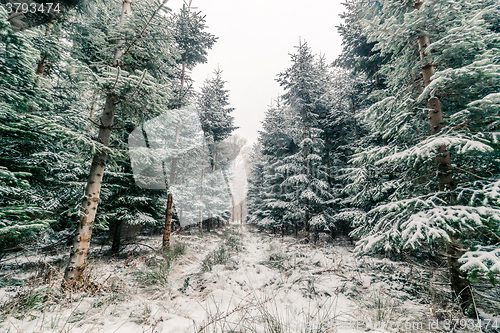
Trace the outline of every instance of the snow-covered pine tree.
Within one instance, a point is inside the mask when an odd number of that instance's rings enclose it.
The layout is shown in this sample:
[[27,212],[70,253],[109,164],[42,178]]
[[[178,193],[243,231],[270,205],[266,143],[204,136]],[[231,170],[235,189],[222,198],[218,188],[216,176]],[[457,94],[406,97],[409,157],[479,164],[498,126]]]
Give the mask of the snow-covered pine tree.
[[277,170],[286,174],[286,178],[281,185],[287,188],[285,196],[289,202],[290,207],[294,207],[293,212],[289,210],[287,217],[295,220],[296,230],[303,227],[308,235],[312,226],[316,228],[326,226],[331,214],[326,203],[332,197],[328,191],[327,175],[321,154],[324,149],[323,131],[320,126],[318,118],[324,106],[322,102],[325,92],[324,86],[325,84],[322,63],[317,61],[306,43],[300,43],[296,53],[291,55],[292,66],[283,73],[279,74],[278,82],[286,91],[283,97],[286,106],[297,115],[299,122],[295,124],[296,131],[294,140],[298,140],[299,150],[292,155],[283,158],[283,165]]
[[[186,89],[184,85],[190,81],[185,71],[193,69],[198,63],[206,63],[207,50],[211,49],[216,40],[215,36],[205,31],[205,17],[199,12],[192,11],[190,6],[184,4],[179,13],[173,16],[173,35],[180,57],[180,84],[177,86],[179,91],[173,91],[177,98],[176,102],[179,109],[188,103],[193,92],[189,84]],[[170,237],[174,202],[172,193],[168,193],[167,206],[165,216],[165,227],[163,241],[163,248],[169,248],[170,244]],[[174,185],[178,159],[174,157],[171,163],[169,179],[169,185]],[[176,129],[176,141],[174,145],[178,144],[179,125]]]
[[332,223],[328,225],[332,235],[340,232],[347,235],[351,229],[352,222],[358,217],[363,214],[357,202],[362,191],[357,187],[355,191],[349,178],[358,176],[365,165],[354,166],[348,163],[356,150],[361,149],[370,143],[367,131],[358,119],[361,110],[366,109],[368,86],[373,83],[363,72],[355,73],[351,70],[334,68],[329,99],[333,102],[324,121],[325,141],[326,157],[329,171],[328,178],[329,188],[333,198],[329,204],[335,213],[332,218]]
[[[8,228],[2,231],[4,241],[10,239],[11,246],[15,240],[23,240],[27,246],[29,236],[35,235],[34,230],[41,227],[49,232],[48,221],[52,222],[50,226],[56,230],[63,230],[67,225],[67,220],[72,210],[72,199],[81,187],[78,181],[81,149],[77,145],[90,142],[80,132],[82,120],[81,110],[74,111],[79,108],[85,108],[82,98],[85,94],[84,79],[70,78],[66,70],[72,60],[69,56],[63,60],[67,63],[62,65],[62,58],[52,58],[53,65],[46,80],[49,88],[41,88],[35,72],[40,53],[36,50],[40,44],[39,36],[44,34],[42,28],[31,32],[21,32],[13,34],[7,21],[5,10],[1,6],[0,43],[3,56],[0,65],[0,95],[1,105],[0,120],[2,124],[0,162],[4,172],[3,185],[6,186],[2,204],[5,209],[2,223]],[[76,102],[73,109],[66,107],[68,102]],[[38,237],[39,244],[48,239],[44,237]],[[12,235],[7,229],[15,231]],[[58,46],[56,53],[61,54]]]
[[247,195],[248,209],[248,223],[257,224],[265,218],[265,211],[263,205],[262,195],[264,183],[264,175],[265,159],[262,153],[262,147],[259,143],[255,143],[252,147],[252,150],[250,156],[250,176],[248,182],[248,191]]
[[262,129],[259,133],[258,143],[260,148],[258,153],[254,153],[254,163],[253,176],[254,180],[251,184],[252,189],[251,192],[252,209],[250,222],[254,223],[262,228],[271,229],[275,232],[279,229],[283,234],[287,228],[293,226],[293,220],[285,218],[287,211],[295,209],[284,199],[287,188],[282,184],[286,177],[286,174],[278,169],[283,165],[283,159],[293,154],[293,152],[298,150],[295,143],[289,133],[293,130],[290,125],[293,123],[288,118],[293,115],[288,108],[283,105],[278,98],[275,105],[271,105],[266,113],[262,125]]
[[[86,10],[87,20],[74,20],[73,38],[75,53],[79,59],[93,69],[104,96],[103,100],[104,104],[103,114],[95,124],[100,128],[96,146],[96,151],[82,204],[82,213],[67,269],[65,275],[65,284],[72,285],[79,281],[86,265],[86,258],[101,192],[101,183],[104,176],[104,169],[108,155],[114,151],[108,147],[112,141],[111,132],[117,128],[114,118],[116,110],[120,111],[122,122],[129,116],[133,117],[137,122],[159,114],[168,105],[170,86],[168,74],[176,54],[169,45],[170,35],[164,16],[160,15],[160,11],[166,11],[164,2],[137,2],[133,4],[139,8],[136,15],[132,15],[132,5],[130,1],[125,0],[120,7],[110,3],[98,2]],[[109,24],[116,23],[116,29],[109,29]],[[94,52],[85,52],[86,48]]]
[[[224,139],[228,138],[237,127],[233,126],[234,118],[230,113],[235,109],[229,106],[229,91],[224,88],[225,82],[222,78],[222,71],[218,69],[214,71],[214,77],[205,81],[198,99],[197,103],[201,125],[205,135],[207,147],[203,147],[209,151],[211,169],[212,175],[215,175],[214,171],[224,167],[218,159],[218,146]],[[202,201],[206,203],[206,207],[209,212],[209,218],[207,222],[207,228],[209,231],[213,224],[213,216],[211,208],[220,207],[224,205],[224,199],[227,192],[227,188],[221,188],[215,179],[211,180],[208,179],[209,174],[207,172],[201,180],[203,197]],[[200,218],[203,214],[200,210]]]
[[[498,110],[498,91],[500,83],[496,74],[498,70],[498,22],[499,4],[494,1],[450,1],[446,3],[430,0],[416,2],[380,1],[383,10],[369,20],[364,21],[363,30],[368,42],[373,42],[382,55],[393,54],[391,61],[382,66],[379,73],[384,76],[387,87],[378,101],[365,114],[366,120],[387,142],[386,146],[372,148],[358,155],[357,159],[385,169],[382,177],[389,176],[386,183],[394,189],[384,204],[379,205],[370,211],[364,223],[355,230],[354,234],[362,237],[357,248],[363,252],[377,250],[394,251],[429,246],[434,250],[446,246],[452,291],[465,313],[472,314],[472,301],[470,285],[459,269],[459,257],[468,250],[474,251],[461,258],[465,267],[489,271],[489,267],[496,267],[495,262],[487,261],[495,256],[495,248],[479,248],[485,250],[483,258],[479,253],[478,246],[494,246],[499,243],[495,238],[499,231],[500,213],[495,189],[499,164],[494,160],[498,153],[497,134],[498,124],[494,117]],[[415,79],[422,68],[424,82]]]

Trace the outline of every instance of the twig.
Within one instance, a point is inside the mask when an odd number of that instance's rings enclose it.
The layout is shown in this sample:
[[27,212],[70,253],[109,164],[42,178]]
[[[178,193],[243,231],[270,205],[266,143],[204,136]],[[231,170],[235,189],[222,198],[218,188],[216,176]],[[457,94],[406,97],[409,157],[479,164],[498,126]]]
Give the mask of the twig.
[[[475,314],[476,314],[476,318],[479,324],[479,318],[477,308],[475,301],[475,299],[473,295],[472,289],[470,285],[466,286],[468,287],[471,293],[472,298],[474,306]],[[480,324],[479,326],[480,333],[482,333],[482,328]]]
[[121,72],[120,73],[120,69],[121,71],[120,66],[117,66],[117,72],[118,70],[115,82],[112,88],[110,89],[112,90],[114,89],[117,83]]
[[90,118],[88,118],[96,127],[101,128],[101,125],[100,125],[94,121]]
[[[216,322],[226,318],[238,311],[240,311],[255,305],[253,302],[247,302],[246,304],[238,306],[229,312],[222,316],[222,315],[213,319],[208,323],[201,327],[198,331],[198,333],[200,333],[206,328]],[[271,299],[269,298],[268,298],[258,305],[261,305],[269,301]]]
[[129,52],[130,48],[140,39],[147,28],[150,24],[152,20],[156,15],[162,7],[164,7],[168,0],[164,0],[160,5],[153,13],[144,27],[140,33],[135,40],[132,41],[122,55],[122,57]]
[[60,333],[62,333],[64,328],[68,322],[70,318],[76,310],[80,305],[82,302],[84,298],[82,297],[79,303],[72,311],[68,317],[66,321],[62,327]]
[[97,290],[94,294],[96,294],[100,291],[102,287],[112,275],[113,274],[109,274],[109,276],[102,282]]
[[148,245],[140,243],[135,243],[136,242],[132,243],[125,244],[127,245],[139,245],[147,247],[154,251],[155,251],[157,250],[152,247]]

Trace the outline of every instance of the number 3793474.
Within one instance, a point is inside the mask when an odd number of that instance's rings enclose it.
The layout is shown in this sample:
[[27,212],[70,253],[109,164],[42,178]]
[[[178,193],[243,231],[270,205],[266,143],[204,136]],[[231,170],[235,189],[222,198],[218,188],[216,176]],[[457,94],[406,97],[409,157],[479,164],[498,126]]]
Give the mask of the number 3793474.
[[37,12],[48,13],[57,13],[61,12],[59,3],[36,3],[6,3],[5,5],[8,14],[15,13],[33,13]]

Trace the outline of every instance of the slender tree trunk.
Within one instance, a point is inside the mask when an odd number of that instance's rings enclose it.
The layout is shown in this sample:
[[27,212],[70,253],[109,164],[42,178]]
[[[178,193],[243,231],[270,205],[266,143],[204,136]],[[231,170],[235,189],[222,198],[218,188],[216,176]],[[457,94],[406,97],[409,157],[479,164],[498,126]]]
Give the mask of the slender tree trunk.
[[[89,250],[91,237],[98,205],[104,171],[108,153],[103,150],[95,153],[93,159],[82,204],[82,214],[77,226],[77,233],[73,241],[70,254],[69,263],[65,271],[63,285],[69,287],[73,287],[77,282],[81,281],[83,272],[87,264],[87,257]],[[111,133],[114,125],[115,105],[117,98],[114,94],[108,92],[103,113],[100,119],[102,124],[99,129],[98,140],[101,144],[107,147],[109,146]],[[124,22],[124,18],[132,13],[130,0],[123,1],[120,23]],[[125,43],[121,39],[115,51],[114,64],[116,67],[123,53],[120,47]]]
[[[168,188],[167,207],[165,217],[165,225],[164,232],[163,236],[162,249],[165,250],[170,248],[170,242],[171,230],[173,211],[173,196],[171,192],[171,188],[175,182],[175,176],[178,159],[175,155],[172,159]],[[180,134],[180,129],[181,125],[179,122],[176,127],[175,140],[174,147],[177,148],[179,140]]]
[[244,201],[247,199],[244,199],[240,204],[240,224],[243,224],[243,213]]
[[[162,244],[162,249],[165,250],[170,248],[170,241],[172,221],[173,211],[173,197],[170,190],[167,199],[167,206],[165,216],[165,225]],[[183,58],[182,64],[181,75],[181,80],[179,96],[178,101],[178,108],[180,109],[182,106],[182,101],[183,87],[185,79],[185,74],[186,62]],[[177,166],[178,158],[173,156],[171,168],[170,175],[169,187],[173,185],[175,180],[176,164]],[[175,140],[175,147],[176,149],[179,140],[180,128],[180,123],[178,123],[176,127]]]
[[[306,141],[306,140],[308,136],[306,122],[306,118],[305,109],[303,109],[302,112],[303,134],[303,144],[304,166],[304,171],[306,175],[306,176],[309,180],[309,167],[307,159],[308,155],[308,147]],[[308,208],[309,203],[307,199],[305,202],[305,230],[307,234],[307,238],[309,238],[310,225],[309,224],[309,206]]]
[[359,136],[357,126],[356,111],[354,98],[352,95],[351,98],[352,110],[353,116],[354,128],[355,136],[355,140],[358,141],[359,141]]
[[[202,170],[200,182],[200,204],[203,202],[204,182],[205,169],[203,166]],[[200,207],[199,216],[199,231],[202,232],[203,232],[203,208]],[[203,140],[203,155],[205,152],[206,147],[205,143],[205,140]]]
[[112,228],[113,236],[112,241],[111,254],[115,254],[119,253],[121,242],[121,234],[123,226],[123,220],[115,220],[112,225],[113,225],[113,230]]
[[329,137],[330,136],[326,135],[325,140],[325,148],[326,156],[327,172],[327,176],[328,188],[329,192],[331,191],[332,187],[331,168],[330,155],[330,148]]
[[[93,97],[93,100],[91,106],[90,105],[89,119],[93,119],[95,115],[95,113],[98,107],[97,98],[98,100],[98,95],[96,92]],[[92,124],[90,124],[87,130],[87,133],[93,133],[93,131]]]
[[[213,150],[212,169],[212,173],[214,173],[216,169],[216,148],[215,139],[213,145]],[[209,217],[207,223],[207,230],[209,233],[212,228],[213,230],[213,214],[210,210],[209,215]],[[214,185],[212,181],[210,185],[213,187]]]
[[[44,76],[46,67],[48,63],[47,59],[48,55],[46,52],[42,52],[41,55],[40,59],[37,64],[36,73],[38,76],[42,77]],[[46,27],[45,36],[47,37],[51,35],[53,27],[54,27],[55,23],[55,18],[53,15],[49,15],[50,17]]]
[[[464,312],[473,304],[473,299],[469,281],[465,273],[460,270],[460,264],[458,260],[465,251],[462,247],[462,243],[458,234],[449,234],[451,240],[447,245],[447,255],[452,293],[456,299],[460,294],[459,302],[461,307]],[[451,165],[451,155],[446,145],[440,145],[437,152],[436,162],[438,169],[438,186],[440,191],[444,191],[447,187],[450,191],[455,191],[455,185]],[[418,37],[419,50],[421,59],[425,61],[422,67],[422,73],[425,87],[431,83],[431,77],[435,74],[435,69],[432,61],[425,52],[430,43],[428,35],[424,34]],[[428,102],[430,127],[432,135],[438,134],[444,126],[443,114],[440,99],[437,97],[432,97]],[[415,1],[414,9],[418,10],[422,7],[423,1]],[[453,192],[450,196],[450,202],[452,205],[456,204],[456,198]]]
[[[74,239],[70,255],[70,260],[65,272],[64,279],[65,284],[71,286],[81,280],[83,272],[87,264],[87,257],[89,250],[91,237],[97,209],[104,171],[108,153],[105,151],[100,151],[94,155],[82,204],[83,213],[77,227],[77,234]],[[106,101],[104,112],[101,118],[102,124],[99,131],[98,141],[105,146],[109,146],[110,139],[115,112],[115,96],[108,95]]]
[[226,170],[222,169],[223,176],[228,193],[228,194],[230,197],[232,208],[232,217],[231,215],[233,224],[235,220],[235,203],[234,198],[231,191],[230,185],[228,179]]

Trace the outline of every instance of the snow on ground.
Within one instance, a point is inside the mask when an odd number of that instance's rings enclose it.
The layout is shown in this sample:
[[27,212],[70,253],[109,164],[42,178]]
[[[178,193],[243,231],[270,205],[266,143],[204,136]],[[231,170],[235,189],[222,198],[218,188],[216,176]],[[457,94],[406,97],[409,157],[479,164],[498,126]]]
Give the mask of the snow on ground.
[[[411,295],[410,284],[396,277],[403,268],[393,267],[389,279],[380,278],[375,267],[392,267],[387,259],[382,260],[371,258],[355,259],[350,246],[335,246],[329,242],[318,245],[304,244],[289,236],[273,237],[256,231],[253,227],[245,225],[232,225],[223,232],[219,231],[201,235],[175,235],[175,244],[184,244],[186,251],[168,265],[168,259],[149,250],[123,259],[96,259],[90,264],[96,289],[93,293],[60,294],[58,287],[65,260],[59,266],[59,275],[47,283],[47,274],[39,274],[32,286],[16,287],[0,285],[0,301],[7,310],[17,303],[17,311],[9,310],[0,317],[4,322],[0,325],[0,332],[92,332],[119,333],[154,332],[161,333],[206,332],[362,332],[370,328],[372,332],[387,331],[429,331],[432,308]],[[9,302],[12,296],[23,290],[31,290],[30,297],[25,297],[22,303]],[[41,275],[46,279],[40,283]]]

